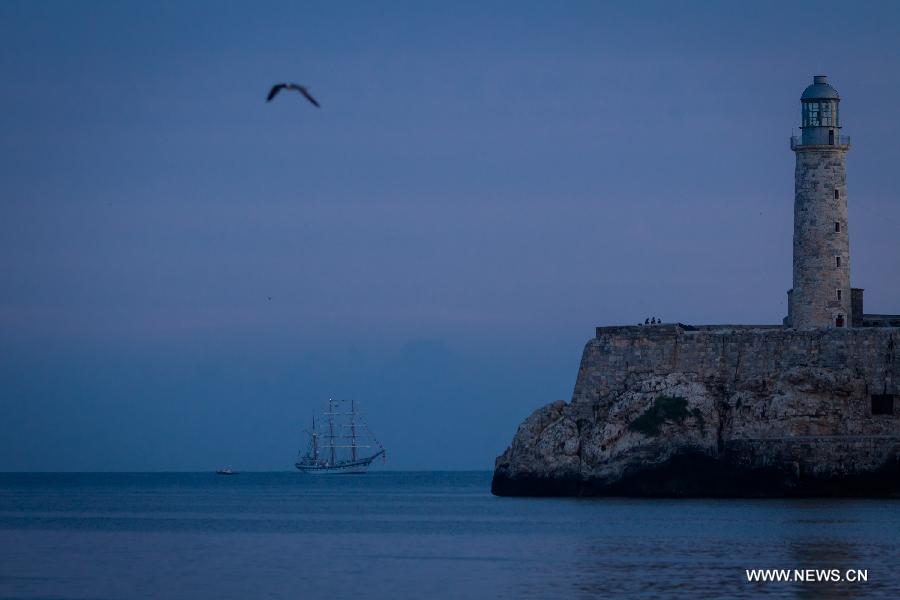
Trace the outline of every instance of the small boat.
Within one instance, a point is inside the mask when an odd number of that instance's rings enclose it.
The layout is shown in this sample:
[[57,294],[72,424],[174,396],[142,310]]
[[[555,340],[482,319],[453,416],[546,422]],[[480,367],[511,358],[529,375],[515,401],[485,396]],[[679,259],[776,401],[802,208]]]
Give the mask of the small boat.
[[[376,458],[386,459],[385,449],[369,430],[358,414],[355,401],[337,401],[329,399],[328,412],[324,413],[327,423],[317,422],[314,415],[311,429],[306,431],[309,435],[309,443],[306,453],[300,455],[294,466],[303,473],[314,474],[361,474],[366,472]],[[349,412],[345,412],[347,408],[349,403]]]
[[226,467],[216,471],[216,474],[221,475],[234,475],[239,474],[239,472],[232,470],[231,467]]

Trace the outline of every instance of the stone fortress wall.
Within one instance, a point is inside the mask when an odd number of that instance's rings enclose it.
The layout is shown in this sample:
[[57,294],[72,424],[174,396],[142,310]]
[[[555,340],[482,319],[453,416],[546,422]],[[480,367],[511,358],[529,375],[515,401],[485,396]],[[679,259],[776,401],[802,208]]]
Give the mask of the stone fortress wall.
[[[798,330],[780,327],[732,326],[726,325],[695,327],[679,324],[652,326],[598,327],[596,337],[586,343],[572,398],[573,405],[594,404],[602,413],[632,379],[679,373],[684,377],[711,387],[718,395],[733,396],[740,389],[760,385],[772,392],[764,394],[775,405],[784,400],[768,382],[785,374],[804,372],[815,374],[794,395],[796,399],[806,398],[821,383],[822,421],[802,411],[754,415],[747,423],[743,417],[752,416],[745,410],[734,414],[729,429],[740,437],[753,437],[762,430],[768,439],[775,435],[843,435],[900,434],[900,418],[871,419],[871,398],[874,394],[900,397],[900,329],[878,328]],[[899,404],[893,414],[900,415]],[[797,378],[789,375],[786,382]]]
[[[698,326],[676,325],[601,327],[585,347],[571,403],[557,402],[538,410],[520,426],[509,449],[496,460],[494,493],[516,495],[632,494],[637,495],[882,495],[900,491],[900,330],[888,328],[795,330],[781,327]],[[660,398],[683,403],[673,414],[658,414]],[[634,425],[657,417],[656,430]]]

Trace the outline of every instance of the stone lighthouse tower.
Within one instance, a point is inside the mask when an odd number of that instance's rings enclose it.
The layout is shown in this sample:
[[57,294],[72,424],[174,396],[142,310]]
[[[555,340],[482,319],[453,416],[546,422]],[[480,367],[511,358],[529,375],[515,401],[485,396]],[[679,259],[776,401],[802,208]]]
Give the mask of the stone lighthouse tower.
[[826,76],[815,76],[813,83],[806,88],[801,97],[801,135],[791,138],[791,148],[796,155],[793,247],[793,289],[788,292],[789,309],[786,324],[799,329],[822,327],[849,327],[851,323],[851,305],[850,265],[845,160],[850,145],[849,138],[840,135],[839,94],[828,82]]

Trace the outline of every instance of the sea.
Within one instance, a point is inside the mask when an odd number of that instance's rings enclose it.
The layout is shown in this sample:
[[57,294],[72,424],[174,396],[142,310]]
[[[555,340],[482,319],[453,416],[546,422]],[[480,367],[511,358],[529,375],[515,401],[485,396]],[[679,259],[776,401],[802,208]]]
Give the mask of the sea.
[[[227,476],[212,473],[0,474],[0,599],[279,599],[636,598],[791,597],[806,598],[900,598],[900,501],[846,499],[770,500],[590,498],[501,498],[490,495],[490,472],[373,472],[363,475],[312,476],[294,472],[249,473]],[[747,572],[762,569],[789,570],[792,581],[748,581]]]

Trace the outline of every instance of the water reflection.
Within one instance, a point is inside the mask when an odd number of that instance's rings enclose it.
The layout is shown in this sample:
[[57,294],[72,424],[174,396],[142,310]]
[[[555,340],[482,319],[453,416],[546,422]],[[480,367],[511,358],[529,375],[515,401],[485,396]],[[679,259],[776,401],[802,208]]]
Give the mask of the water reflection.
[[[840,540],[821,538],[807,541],[795,541],[790,544],[793,568],[816,571],[828,578],[828,581],[807,581],[794,584],[796,597],[801,598],[853,598],[869,596],[872,591],[871,585],[863,582],[832,581],[837,578],[843,579],[847,569],[866,569],[862,555],[854,544]],[[805,520],[808,523],[829,524],[830,519]]]
[[[900,597],[900,579],[896,571],[897,549],[890,531],[897,526],[899,505],[890,501],[704,500],[680,500],[600,499],[568,507],[565,513],[573,517],[571,529],[558,524],[559,537],[542,539],[540,564],[532,564],[521,579],[517,595],[524,597],[549,597],[563,595],[578,597],[750,597],[813,598]],[[747,569],[784,569],[794,577],[794,569],[827,571],[828,581],[783,581],[749,582]],[[846,578],[847,570],[867,570],[868,582],[830,581]]]

